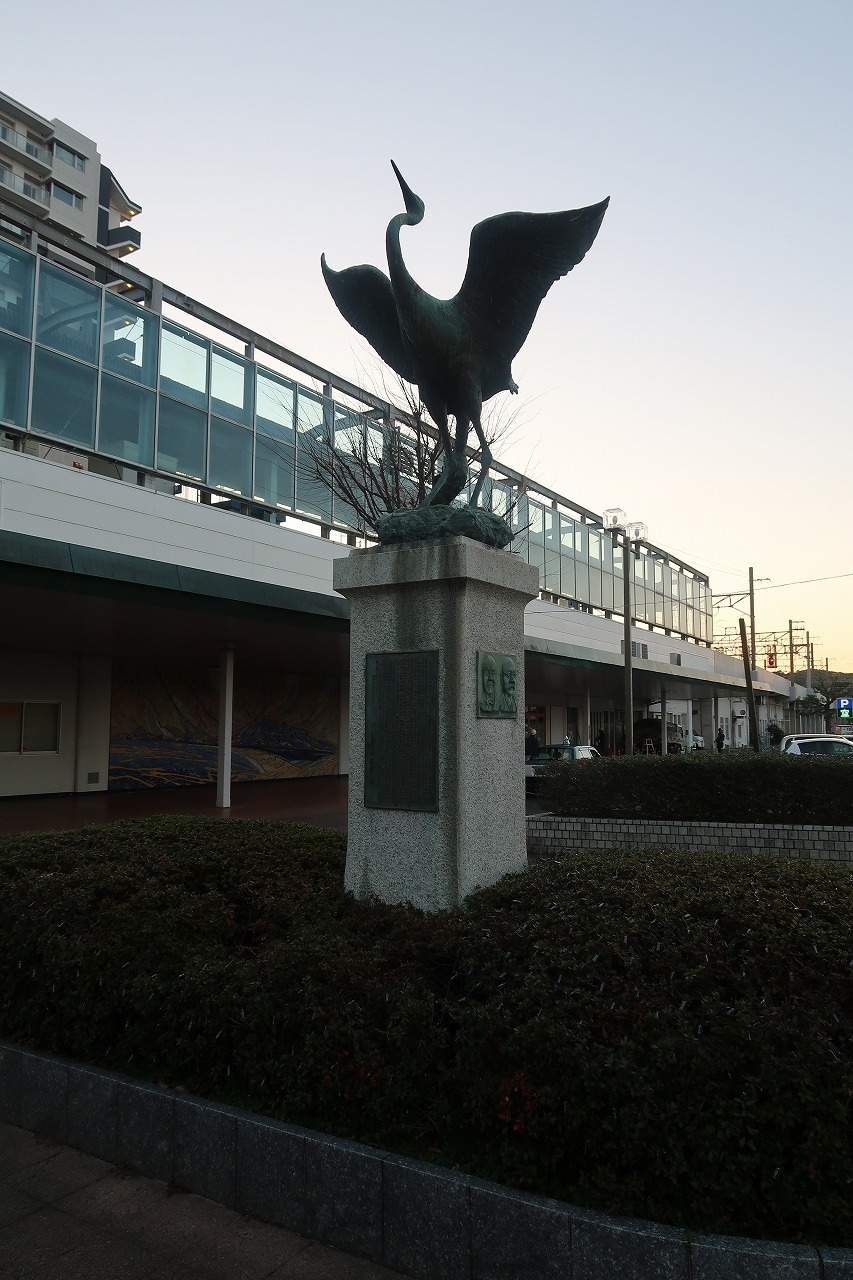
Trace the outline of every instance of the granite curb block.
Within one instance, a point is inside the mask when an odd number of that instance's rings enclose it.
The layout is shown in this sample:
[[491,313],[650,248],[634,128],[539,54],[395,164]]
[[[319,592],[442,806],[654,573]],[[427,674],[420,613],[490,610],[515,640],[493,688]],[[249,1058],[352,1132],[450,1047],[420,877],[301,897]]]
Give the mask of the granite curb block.
[[50,1055],[25,1050],[0,1042],[0,1122],[28,1129],[144,1175],[182,1186],[222,1205],[422,1280],[624,1280],[853,1280],[853,1249],[815,1248],[730,1237],[702,1236],[640,1220],[615,1218],[346,1141]]
[[696,821],[668,821],[637,820],[627,823],[624,819],[608,818],[559,817],[552,814],[534,814],[527,817],[527,840],[529,853],[582,852],[587,849],[633,848],[638,849],[660,846],[692,848],[697,851],[755,851],[793,859],[853,862],[853,826],[828,827],[769,824],[715,823]]

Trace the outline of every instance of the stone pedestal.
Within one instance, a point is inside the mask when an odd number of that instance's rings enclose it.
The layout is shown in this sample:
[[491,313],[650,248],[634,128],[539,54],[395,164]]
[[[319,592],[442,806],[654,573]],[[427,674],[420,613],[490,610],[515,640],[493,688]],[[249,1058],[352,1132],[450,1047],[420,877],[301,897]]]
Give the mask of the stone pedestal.
[[454,908],[472,891],[526,868],[524,757],[524,606],[538,591],[538,570],[511,554],[461,537],[354,551],[334,564],[334,587],[351,601],[350,750],[349,826],[346,886],[360,897],[374,894],[386,902],[408,902],[429,911]]

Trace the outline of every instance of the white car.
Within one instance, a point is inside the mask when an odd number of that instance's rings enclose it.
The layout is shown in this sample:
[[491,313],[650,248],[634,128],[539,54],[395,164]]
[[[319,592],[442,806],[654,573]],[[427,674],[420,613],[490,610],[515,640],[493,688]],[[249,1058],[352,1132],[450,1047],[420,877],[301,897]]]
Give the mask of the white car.
[[836,735],[816,735],[810,736],[790,735],[787,739],[783,740],[782,753],[792,756],[807,755],[841,756],[853,759],[853,743],[845,740]]
[[543,747],[536,753],[525,758],[525,780],[526,790],[530,795],[538,791],[544,767],[560,760],[579,761],[601,759],[600,753],[593,746],[579,745],[557,744]]

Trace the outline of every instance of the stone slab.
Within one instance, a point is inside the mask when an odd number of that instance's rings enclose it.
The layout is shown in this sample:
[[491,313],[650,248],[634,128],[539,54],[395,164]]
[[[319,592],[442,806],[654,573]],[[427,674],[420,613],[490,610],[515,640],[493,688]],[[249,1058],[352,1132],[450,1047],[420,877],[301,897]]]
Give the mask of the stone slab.
[[21,1057],[21,1072],[19,1122],[21,1127],[36,1133],[48,1135],[63,1143],[67,1137],[67,1087],[68,1069],[67,1064],[58,1059],[41,1055],[23,1053]]
[[173,1179],[176,1184],[231,1209],[235,1202],[235,1174],[236,1118],[229,1111],[188,1098],[177,1098],[174,1103],[174,1148]]
[[470,1189],[472,1280],[513,1280],[523,1276],[525,1280],[566,1280],[570,1273],[570,1227],[569,1206],[540,1197],[526,1195],[472,1179]]
[[117,1163],[125,1165],[149,1177],[171,1182],[173,1178],[173,1141],[174,1095],[154,1088],[121,1082],[118,1089]]
[[648,1280],[693,1280],[690,1276],[686,1235],[682,1231],[639,1220],[614,1218],[606,1215],[572,1209],[571,1215],[572,1276],[574,1280]]
[[382,1262],[382,1157],[355,1145],[330,1139],[307,1139],[305,1149],[305,1228],[308,1235],[334,1247],[369,1259],[377,1263]]
[[383,1211],[384,1265],[421,1280],[431,1280],[439,1276],[468,1276],[471,1270],[468,1189],[465,1180],[423,1163],[400,1159],[385,1159],[383,1166]]
[[694,1236],[691,1242],[693,1280],[822,1280],[818,1252],[813,1248],[792,1244],[780,1244],[735,1237],[713,1236]]
[[305,1233],[305,1138],[284,1126],[259,1118],[255,1120],[239,1119],[236,1131],[236,1183],[235,1206],[239,1211],[295,1232]]
[[114,1163],[117,1157],[118,1115],[118,1079],[104,1073],[71,1066],[68,1072],[68,1109],[67,1140],[70,1145],[110,1163]]

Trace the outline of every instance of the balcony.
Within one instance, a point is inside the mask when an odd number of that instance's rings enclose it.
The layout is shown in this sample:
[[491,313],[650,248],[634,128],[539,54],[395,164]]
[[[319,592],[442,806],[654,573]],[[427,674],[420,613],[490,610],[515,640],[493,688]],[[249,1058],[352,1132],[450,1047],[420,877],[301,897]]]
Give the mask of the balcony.
[[17,158],[25,157],[30,165],[35,168],[39,168],[48,173],[52,171],[52,157],[50,151],[45,147],[35,142],[7,125],[0,122],[0,150]]
[[22,178],[0,164],[0,196],[5,188],[5,192],[14,192],[17,198],[15,204],[25,202],[25,206],[35,206],[40,210],[49,208],[49,196],[47,191]]
[[141,249],[141,234],[138,229],[128,226],[122,225],[108,230],[107,251],[113,255],[120,257]]

